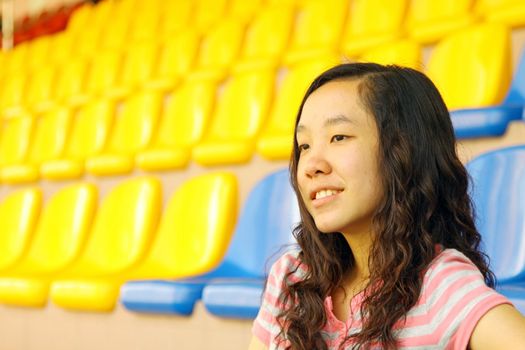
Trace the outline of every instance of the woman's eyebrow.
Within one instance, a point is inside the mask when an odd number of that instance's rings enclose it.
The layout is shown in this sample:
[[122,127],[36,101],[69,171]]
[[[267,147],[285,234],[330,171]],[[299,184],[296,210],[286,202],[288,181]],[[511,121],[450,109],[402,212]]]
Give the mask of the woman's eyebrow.
[[356,124],[355,120],[349,118],[344,115],[336,115],[338,116],[331,117],[326,119],[323,126],[325,127],[332,126],[349,123],[354,125]]

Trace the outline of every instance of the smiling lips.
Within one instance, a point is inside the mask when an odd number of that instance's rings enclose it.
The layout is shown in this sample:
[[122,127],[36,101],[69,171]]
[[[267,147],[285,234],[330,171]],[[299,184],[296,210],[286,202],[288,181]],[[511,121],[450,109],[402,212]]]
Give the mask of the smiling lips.
[[336,198],[337,195],[343,191],[344,190],[332,189],[324,189],[322,190],[314,191],[311,195],[312,203],[314,207],[318,207],[323,205],[331,201]]

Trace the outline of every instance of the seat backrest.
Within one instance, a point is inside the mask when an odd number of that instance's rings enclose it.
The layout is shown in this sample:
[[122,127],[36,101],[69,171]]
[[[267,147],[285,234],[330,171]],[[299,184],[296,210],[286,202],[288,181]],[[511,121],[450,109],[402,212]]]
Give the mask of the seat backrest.
[[158,66],[155,72],[155,75],[161,77],[170,77],[174,78],[182,76],[189,72],[191,67],[194,65],[199,47],[199,36],[197,32],[193,30],[188,29],[183,31],[175,33],[167,40],[164,41],[161,47]]
[[122,274],[140,262],[149,248],[156,229],[161,208],[161,183],[154,177],[140,177],[127,180],[119,184],[111,190],[103,200],[96,214],[95,220],[85,250],[78,261],[68,273],[74,276],[91,276],[111,274]]
[[516,281],[516,280],[525,281],[525,145],[501,149],[483,154],[467,164],[468,171],[472,179],[471,194],[476,212],[476,225],[482,236],[483,249],[490,258],[490,267],[495,274],[499,282]]
[[216,94],[216,82],[209,80],[196,80],[187,80],[175,90],[167,104],[161,120],[158,133],[155,142],[156,146],[164,147],[168,146],[179,147],[191,147],[201,140],[204,132],[209,124]]
[[233,19],[224,19],[216,24],[204,37],[200,46],[197,66],[204,68],[226,68],[231,64],[238,54],[240,50],[244,33],[244,25],[241,21]]
[[2,124],[0,140],[0,166],[22,163],[26,158],[28,153],[34,121],[32,117],[26,116],[11,118],[2,120]]
[[186,31],[191,26],[193,11],[195,6],[195,2],[185,1],[160,1],[162,6],[161,11],[162,11],[160,23],[160,31],[163,37],[167,38],[171,38],[179,33]]
[[71,59],[66,62],[63,62],[58,69],[57,79],[56,81],[55,98],[58,100],[67,100],[68,98],[81,93],[84,87],[87,75],[88,67],[86,60],[82,59]]
[[198,30],[199,32],[203,33],[209,30],[211,26],[222,21],[227,11],[228,5],[228,0],[200,0],[196,2],[192,20],[192,26]]
[[249,23],[243,44],[241,56],[246,59],[269,58],[276,58],[283,53],[287,46],[291,31],[294,17],[294,10],[292,6],[267,6],[259,12],[255,18]]
[[85,88],[88,93],[95,94],[99,94],[114,86],[120,73],[122,61],[122,56],[120,52],[116,50],[106,51],[98,52],[96,56],[92,59]]
[[518,66],[514,74],[512,82],[508,93],[504,101],[504,104],[509,105],[516,104],[521,105],[525,105],[525,50],[523,50],[521,56]]
[[264,277],[272,263],[288,248],[296,243],[291,231],[300,220],[299,211],[295,194],[289,182],[289,173],[287,169],[283,169],[270,174],[257,183],[250,193],[243,207],[242,212],[237,224],[233,238],[224,261],[214,274],[218,275],[242,277]]
[[511,73],[510,50],[510,32],[505,26],[497,24],[482,24],[460,31],[449,36],[436,45],[427,64],[427,73],[439,89],[449,109],[490,106],[500,103],[508,90]]
[[237,179],[233,174],[225,172],[218,172],[198,176],[190,179],[183,183],[171,197],[163,213],[156,237],[152,247],[144,264],[137,273],[138,277],[161,278],[176,278],[192,276],[207,272],[217,266],[223,258],[231,238],[237,217],[238,195]]
[[411,2],[407,15],[407,21],[409,26],[417,25],[419,23],[428,23],[433,21],[446,20],[450,18],[456,18],[467,17],[471,15],[471,8],[474,1],[472,0],[420,0]]
[[41,208],[42,202],[42,193],[38,188],[34,187],[16,191],[3,198],[0,204],[0,221],[2,224],[2,229],[0,233],[0,270],[4,271],[14,266],[18,263],[25,253],[31,240]]
[[97,99],[80,108],[75,116],[68,139],[64,156],[78,160],[82,160],[88,157],[101,153],[105,146],[115,113],[115,105],[112,101],[101,99]]
[[63,107],[57,108],[45,113],[36,119],[34,136],[32,139],[28,157],[29,163],[39,164],[46,161],[58,158],[62,156],[69,133],[72,120],[71,109]]
[[395,64],[416,69],[422,69],[422,54],[420,45],[413,41],[407,40],[402,40],[378,46],[366,52],[360,57],[360,61],[367,62],[373,62],[383,64]]
[[324,1],[312,0],[307,0],[299,8],[291,43],[292,49],[326,48],[331,49],[335,49],[339,43],[343,30],[348,10],[348,1],[344,0],[328,0]]
[[206,139],[221,140],[244,140],[254,138],[258,132],[268,114],[273,93],[275,73],[273,69],[263,69],[255,71],[235,74],[226,83],[222,96],[218,99],[215,111],[213,116],[211,128],[205,137]]
[[140,84],[150,79],[153,74],[155,66],[157,65],[158,53],[159,48],[155,41],[151,40],[135,44],[128,48],[124,57],[122,71],[120,78],[120,84],[133,88],[137,87]]
[[406,7],[406,1],[362,0],[355,0],[351,2],[349,13],[349,18],[346,23],[345,36],[345,41],[350,41],[355,37],[362,37],[371,36],[383,33],[396,33],[400,31],[402,22],[404,18]]
[[54,273],[66,268],[78,257],[86,241],[95,212],[97,199],[97,189],[93,184],[80,183],[68,186],[54,194],[46,203],[40,216],[34,236],[28,253],[17,268],[17,272],[33,274]]
[[124,103],[123,107],[120,113],[116,115],[114,125],[109,139],[108,152],[113,152],[123,154],[132,154],[148,146],[156,129],[161,112],[162,104],[162,93],[155,91],[143,91],[130,96]]
[[241,0],[231,0],[231,1],[228,7],[228,17],[236,18],[244,22],[250,21],[255,14],[263,8],[263,0],[253,0],[249,1]]

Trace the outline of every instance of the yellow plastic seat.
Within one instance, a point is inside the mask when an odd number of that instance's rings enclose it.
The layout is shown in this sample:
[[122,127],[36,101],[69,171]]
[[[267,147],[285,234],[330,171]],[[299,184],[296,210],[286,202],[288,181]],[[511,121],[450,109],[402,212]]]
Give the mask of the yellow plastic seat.
[[6,71],[13,73],[17,73],[21,71],[25,71],[27,67],[27,63],[29,59],[29,42],[23,42],[23,43],[16,45],[13,49],[8,52],[8,57]]
[[71,103],[76,106],[84,104],[97,96],[104,96],[106,91],[109,91],[112,87],[116,85],[117,78],[120,73],[120,70],[122,62],[122,55],[116,51],[105,51],[97,53],[96,58],[92,61],[88,72],[84,90],[79,95],[73,96],[69,99]]
[[488,21],[493,22],[503,23],[510,26],[520,26],[525,24],[525,3],[520,0],[477,0],[476,12],[482,16]]
[[55,87],[55,100],[60,104],[68,105],[72,107],[76,107],[86,102],[86,101],[79,98],[84,92],[84,86],[87,79],[88,68],[88,64],[85,59],[75,58],[77,59],[71,59],[61,65],[58,69]]
[[87,159],[86,166],[87,171],[92,174],[101,176],[110,175],[123,174],[131,172],[134,167],[134,160],[136,153],[148,147],[151,141],[159,120],[162,106],[162,96],[159,92],[146,91],[130,96],[125,102],[121,113],[116,116],[112,131],[109,137],[109,143],[102,154],[91,157]]
[[53,93],[55,90],[56,71],[54,66],[45,66],[34,72],[28,82],[27,91],[25,98],[25,104],[28,109],[33,112],[39,114],[47,112],[55,106]]
[[126,275],[144,259],[156,231],[161,209],[161,184],[157,179],[149,177],[140,177],[127,180],[115,186],[104,199],[98,210],[84,250],[78,260],[56,278],[51,285],[50,292],[50,297],[53,303],[63,308],[99,311],[109,311],[113,309],[118,297],[119,287]]
[[231,80],[227,82],[223,93],[219,100],[211,120],[211,124],[202,141],[193,148],[192,158],[201,165],[235,164],[248,162],[251,158],[255,149],[255,140],[264,121],[266,120],[273,94],[275,72],[271,69],[262,69],[257,71],[242,73],[232,76]]
[[0,219],[2,223],[2,230],[0,236],[0,272],[4,273],[8,272],[17,265],[26,253],[31,240],[42,204],[42,193],[37,187],[25,188],[9,194],[0,201]]
[[74,11],[69,18],[66,30],[70,34],[82,31],[88,28],[91,20],[91,16],[93,16],[94,6],[91,2],[84,2],[81,6]]
[[42,178],[50,180],[61,180],[79,178],[84,174],[85,166],[85,161],[88,157],[92,157],[101,153],[106,144],[115,113],[116,106],[114,102],[107,100],[101,99],[87,104],[79,109],[72,121],[71,130],[68,135],[65,148],[64,153],[57,158],[48,160],[43,162],[40,167],[40,173]]
[[171,1],[162,1],[160,25],[160,38],[163,40],[171,38],[182,31],[186,30],[190,27],[193,27],[192,20],[195,2],[182,0],[173,0]]
[[184,168],[190,162],[192,149],[201,139],[209,123],[215,99],[216,85],[213,81],[205,80],[197,81],[192,79],[187,81],[174,91],[161,118],[159,128],[152,146],[138,153],[136,159],[137,166],[143,170],[154,171]]
[[421,70],[423,66],[422,52],[420,45],[413,41],[409,40],[398,41],[389,43],[378,46],[364,53],[359,60],[363,62],[373,62],[381,64],[394,64]]
[[314,79],[314,78],[327,69],[339,63],[338,57],[333,57],[327,56],[326,58],[302,63],[297,65],[291,69],[289,69],[276,93],[276,97],[271,109],[268,121],[258,138],[256,146],[259,154],[270,160],[274,160],[289,159],[292,152],[294,124],[303,97],[308,87]]
[[211,29],[203,39],[200,47],[196,66],[193,71],[201,77],[218,80],[223,79],[226,75],[235,58],[236,58],[241,48],[244,32],[244,24],[238,20],[230,19],[224,19]]
[[0,170],[5,167],[23,162],[27,156],[32,135],[34,120],[28,116],[21,116],[13,118],[1,120],[2,124],[0,140]]
[[228,5],[228,0],[200,0],[196,2],[192,20],[192,26],[197,29],[198,33],[206,33],[210,31],[210,28],[214,26],[218,23],[222,22],[227,11]]
[[392,1],[384,0],[355,0],[351,2],[349,16],[346,26],[342,47],[343,53],[349,57],[354,57],[375,46],[395,40],[402,36],[402,23],[404,18],[407,0]]
[[188,74],[195,61],[199,47],[199,35],[194,31],[188,29],[175,34],[173,37],[163,42],[160,49],[157,68],[154,70],[152,78],[143,84],[144,88],[163,91],[170,91],[179,83],[182,78]]
[[475,17],[471,10],[473,4],[473,0],[419,0],[412,2],[407,15],[407,28],[408,34],[412,39],[422,43],[428,43],[436,41],[456,31],[464,28],[474,23]]
[[104,50],[122,50],[127,46],[130,30],[131,18],[139,15],[134,11],[136,10],[134,1],[120,0],[122,1],[114,1],[106,22],[99,22],[102,27],[103,25],[103,33],[99,43],[99,47]]
[[232,0],[228,6],[228,12],[229,17],[238,19],[244,22],[248,22],[251,21],[255,14],[262,9],[263,0],[254,0],[250,1],[240,0]]
[[508,90],[511,78],[510,43],[510,32],[505,26],[498,24],[484,24],[469,28],[448,37],[436,45],[427,65],[427,73],[439,89],[449,109],[473,107],[483,107],[497,104],[502,101]]
[[300,8],[298,13],[290,46],[284,59],[286,65],[294,65],[301,61],[312,59],[318,56],[337,53],[346,18],[348,11],[348,1],[344,0],[327,0],[323,1],[315,0],[308,0],[303,3]]
[[68,31],[63,31],[52,35],[52,40],[50,44],[50,50],[48,60],[59,66],[66,64],[73,58],[74,36]]
[[235,174],[224,172],[201,175],[188,180],[181,185],[171,197],[164,212],[155,238],[146,258],[140,266],[130,274],[132,278],[181,278],[195,276],[208,272],[219,265],[223,258],[232,236],[236,222],[238,209],[238,186]]
[[[161,28],[162,18],[162,12],[163,8],[161,0],[151,0],[147,2],[139,2],[135,5],[137,6],[136,13],[141,15],[135,15],[130,18],[131,23],[129,37],[131,41],[135,43],[149,41],[155,41]],[[174,1],[169,1],[170,3]]]
[[277,67],[283,53],[287,47],[291,31],[294,18],[294,8],[291,6],[276,6],[264,7],[259,14],[249,23],[243,43],[238,61],[232,69],[236,72],[257,69],[263,66]]
[[14,72],[9,72],[4,76],[2,88],[0,92],[0,106],[2,117],[12,117],[20,114],[25,111],[24,100],[25,95],[27,92],[27,83],[29,79],[27,72],[23,71],[18,71]]
[[94,52],[98,52],[100,47],[103,36],[107,34],[106,25],[112,21],[113,15],[113,11],[116,1],[103,1],[94,6],[92,6],[89,14],[86,14],[86,23],[79,23],[78,30],[73,31],[74,41],[75,41],[74,52],[75,54],[85,58],[92,56]]
[[105,96],[110,96],[116,98],[121,98],[128,95],[142,87],[142,84],[150,80],[153,75],[154,69],[157,63],[158,53],[158,47],[156,43],[152,41],[148,42],[144,42],[130,46],[124,54],[122,70],[119,78],[114,87],[111,88],[105,92]]
[[28,42],[28,59],[26,69],[33,71],[43,69],[45,68],[45,61],[46,63],[51,52],[50,53],[51,48],[52,36],[44,36],[38,37]]
[[58,157],[62,154],[71,122],[71,111],[66,108],[58,108],[42,115],[35,120],[34,133],[31,138],[29,152],[27,158],[21,162],[4,166],[0,168],[0,180],[4,183],[12,184],[32,182],[36,181],[39,177],[39,167],[42,162]]
[[37,307],[43,307],[47,302],[51,280],[56,274],[70,266],[79,256],[85,244],[91,223],[95,213],[97,197],[97,188],[91,184],[81,183],[68,186],[56,193],[46,202],[39,219],[27,253],[17,265],[7,273],[0,275],[0,303],[15,305]]

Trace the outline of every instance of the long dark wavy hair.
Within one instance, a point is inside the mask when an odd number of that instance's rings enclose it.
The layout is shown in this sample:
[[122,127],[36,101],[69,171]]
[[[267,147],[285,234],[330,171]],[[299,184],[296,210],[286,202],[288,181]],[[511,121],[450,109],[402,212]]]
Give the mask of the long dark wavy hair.
[[[395,323],[403,320],[408,311],[415,305],[420,295],[423,274],[435,256],[435,244],[461,251],[478,267],[489,286],[494,287],[495,278],[488,266],[488,258],[479,249],[481,238],[474,224],[472,203],[468,194],[468,173],[456,155],[456,141],[448,110],[436,87],[424,74],[412,69],[396,66],[386,66],[370,63],[352,63],[337,66],[323,73],[315,79],[305,94],[296,119],[297,128],[305,100],[317,89],[330,81],[352,79],[359,81],[359,94],[364,106],[375,119],[379,137],[379,169],[384,195],[373,216],[372,222],[374,235],[368,264],[370,273],[361,306],[362,328],[359,333],[348,336],[345,343],[351,342],[355,348],[366,349],[375,344],[387,349],[396,349],[396,339],[392,328]],[[354,259],[351,249],[341,233],[320,233],[300,196],[297,180],[297,169],[299,158],[298,143],[295,139],[290,166],[291,181],[298,198],[302,222],[294,229],[294,235],[300,247],[299,262],[308,266],[305,279],[285,286],[280,296],[287,307],[276,317],[281,327],[280,338],[289,340],[291,349],[328,349],[320,334],[327,321],[323,300],[340,286],[344,273],[353,267]]]

